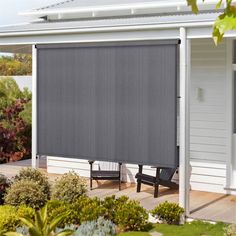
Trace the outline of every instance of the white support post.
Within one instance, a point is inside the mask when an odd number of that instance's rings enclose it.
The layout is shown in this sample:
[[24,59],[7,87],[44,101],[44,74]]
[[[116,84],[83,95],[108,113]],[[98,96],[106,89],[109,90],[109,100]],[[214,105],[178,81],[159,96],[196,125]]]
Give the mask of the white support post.
[[234,72],[236,69],[233,63],[233,39],[231,38],[227,38],[226,41],[226,51],[227,55],[226,64],[226,92],[227,90],[226,97],[226,110],[227,118],[226,122],[227,126],[227,143],[228,147],[227,149],[226,170],[226,184],[225,188],[228,194],[229,193],[230,195],[230,190],[232,187],[235,188],[236,183],[234,183],[233,173],[234,169],[233,163],[234,164],[233,158],[234,156],[234,145],[235,141],[234,128],[234,107],[233,109],[234,103],[234,79],[233,81]]
[[187,40],[187,33],[185,28],[181,26],[180,31],[180,38],[181,42],[180,47],[180,76],[179,80],[180,86],[180,102],[179,100],[180,108],[180,131],[179,144],[180,148],[179,150],[180,154],[179,171],[179,205],[185,209],[185,216],[189,215],[189,187],[190,183],[189,176],[189,141],[190,137],[189,132],[189,71],[187,66],[190,61],[190,41]]
[[33,168],[37,168],[38,164],[37,159],[37,119],[37,52],[36,45],[32,45],[32,166]]

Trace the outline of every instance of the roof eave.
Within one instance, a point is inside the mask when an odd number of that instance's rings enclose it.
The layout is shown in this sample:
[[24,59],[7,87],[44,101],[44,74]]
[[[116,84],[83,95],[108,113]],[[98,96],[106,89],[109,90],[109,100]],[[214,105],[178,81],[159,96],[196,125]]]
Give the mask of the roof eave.
[[[152,13],[158,13],[189,12],[190,9],[185,2],[182,1],[178,2],[154,2],[146,3],[124,4],[109,5],[89,7],[72,8],[54,9],[33,10],[31,11],[21,12],[18,14],[25,16],[38,17],[42,17],[46,16],[50,17],[52,16],[56,16],[60,19],[63,19],[63,15],[77,14],[79,18],[83,18],[85,13],[86,16],[95,17],[103,16],[104,14],[111,13],[111,15],[116,12],[118,12],[120,16],[127,15],[127,14],[132,15],[137,15],[147,13],[145,14]],[[213,10],[217,1],[218,0],[214,0],[210,2],[206,2],[203,4],[199,3],[199,10]],[[221,7],[223,9],[223,3]]]

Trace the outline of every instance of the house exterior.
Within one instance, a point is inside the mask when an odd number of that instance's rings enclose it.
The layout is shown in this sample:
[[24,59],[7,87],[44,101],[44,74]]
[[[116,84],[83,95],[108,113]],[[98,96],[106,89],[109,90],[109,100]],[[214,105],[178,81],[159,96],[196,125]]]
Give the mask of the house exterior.
[[[174,177],[180,184],[180,202],[187,210],[188,206],[188,189],[229,194],[236,194],[236,145],[235,98],[236,88],[234,84],[236,65],[236,57],[235,42],[236,32],[228,32],[220,45],[215,47],[211,35],[213,23],[218,14],[214,12],[215,1],[199,5],[201,10],[199,15],[193,15],[191,11],[186,5],[186,1],[172,0],[167,2],[162,0],[148,1],[130,0],[126,1],[106,0],[95,0],[91,1],[77,0],[68,0],[43,8],[20,13],[29,17],[30,24],[0,28],[0,51],[29,51],[32,47],[33,59],[33,131],[33,166],[36,166],[37,144],[36,110],[37,100],[36,92],[37,84],[37,49],[33,46],[40,44],[73,43],[80,43],[136,41],[146,41],[180,39],[179,58],[179,64],[180,96],[178,116],[178,135],[180,150],[180,159],[179,174]],[[87,160],[53,156],[47,156],[48,173],[64,173],[70,170],[75,170],[82,176],[89,177],[89,165]],[[138,170],[138,166],[134,164],[126,164],[123,170],[123,180],[134,182],[134,176]],[[154,170],[146,165],[144,171],[151,174]]]

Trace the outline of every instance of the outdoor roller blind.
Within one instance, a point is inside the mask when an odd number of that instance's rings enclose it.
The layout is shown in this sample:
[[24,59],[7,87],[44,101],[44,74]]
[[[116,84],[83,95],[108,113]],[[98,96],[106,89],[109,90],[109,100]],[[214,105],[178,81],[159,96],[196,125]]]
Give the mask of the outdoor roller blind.
[[176,119],[178,58],[178,40],[168,41],[112,43],[82,44],[69,44],[37,45],[37,154],[43,155],[93,160],[164,166],[169,167],[176,167]]

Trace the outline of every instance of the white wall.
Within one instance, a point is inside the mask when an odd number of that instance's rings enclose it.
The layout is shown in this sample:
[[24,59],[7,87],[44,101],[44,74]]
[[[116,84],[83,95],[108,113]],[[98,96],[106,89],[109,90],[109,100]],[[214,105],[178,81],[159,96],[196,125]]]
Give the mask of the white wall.
[[32,76],[13,76],[14,79],[18,85],[21,90],[25,89],[23,88],[28,88],[31,92],[32,90]]
[[[224,188],[226,183],[226,174],[227,144],[226,131],[227,133],[226,120],[226,43],[222,43],[217,47],[215,47],[213,41],[210,39],[192,40],[191,92],[190,125],[190,149],[191,171],[191,185],[192,189],[219,192],[224,192]],[[200,94],[198,95],[198,87],[200,90]]]
[[[216,48],[211,39],[192,40],[191,75],[191,89],[190,140],[191,184],[191,188],[195,190],[209,191],[214,192],[219,192],[223,193],[226,181],[226,96],[226,44],[222,43]],[[88,162],[84,160],[64,159],[52,157],[48,157],[48,172],[53,173],[64,173],[73,169],[83,176],[89,177],[89,167]],[[134,176],[138,172],[137,165],[126,165],[123,174],[123,178],[128,181],[135,181]],[[149,167],[145,167],[145,173],[154,174],[154,170]],[[197,98],[197,88],[200,88],[200,96]]]

